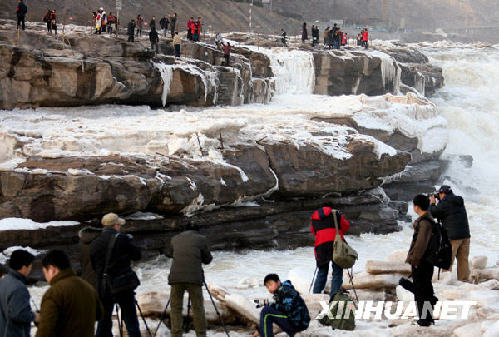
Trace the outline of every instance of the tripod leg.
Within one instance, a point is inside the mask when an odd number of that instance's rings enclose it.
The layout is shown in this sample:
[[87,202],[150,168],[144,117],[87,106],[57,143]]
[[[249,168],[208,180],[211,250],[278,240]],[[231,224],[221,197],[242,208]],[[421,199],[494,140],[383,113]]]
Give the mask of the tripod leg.
[[[166,311],[170,303],[170,299],[169,299],[165,307],[165,308],[162,313],[160,318],[160,322],[158,324],[155,330],[153,337],[157,337],[156,336],[161,324],[164,323],[164,319],[166,318]],[[166,322],[165,325],[166,327]]]
[[135,301],[136,307],[138,308],[140,315],[143,321],[149,336],[152,337],[152,333],[149,328],[146,321],[141,309],[140,305],[138,303],[136,299]]
[[218,316],[225,333],[228,336],[226,337],[230,337],[221,315],[217,308],[214,300],[210,291],[209,290],[205,280],[204,279],[204,284],[207,291],[209,295],[211,301],[214,307],[215,311]]
[[117,303],[115,307],[116,309],[116,313],[119,329],[120,337],[123,337],[123,323],[121,319],[120,318],[120,312],[118,304]]
[[318,269],[318,267],[316,267],[312,281],[309,288],[309,293],[310,293],[316,277]]

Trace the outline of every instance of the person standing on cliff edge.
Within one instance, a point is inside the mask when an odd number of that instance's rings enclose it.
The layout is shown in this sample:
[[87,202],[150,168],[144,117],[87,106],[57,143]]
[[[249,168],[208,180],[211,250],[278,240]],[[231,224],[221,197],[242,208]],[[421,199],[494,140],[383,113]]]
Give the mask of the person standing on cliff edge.
[[19,29],[21,28],[24,32],[25,28],[25,19],[27,12],[27,7],[24,3],[23,0],[19,0],[17,8],[17,13],[16,11],[17,17],[17,29]]

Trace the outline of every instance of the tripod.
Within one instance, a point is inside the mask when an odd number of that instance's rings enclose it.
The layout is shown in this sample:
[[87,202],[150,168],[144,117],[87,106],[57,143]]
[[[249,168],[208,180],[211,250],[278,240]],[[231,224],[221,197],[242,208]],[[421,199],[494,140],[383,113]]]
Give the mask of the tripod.
[[[214,307],[216,313],[219,318],[221,324],[227,337],[231,337],[226,327],[220,312],[219,311],[216,305],[212,295],[209,289],[205,280],[204,281],[204,285],[209,295],[211,301]],[[169,299],[160,317],[160,321],[157,326],[154,334],[153,337],[156,337],[158,331],[161,324],[162,323],[164,323],[164,318],[166,317],[166,313],[167,309],[171,302],[171,300]],[[185,322],[183,327],[186,332],[188,331],[189,321],[188,322],[191,305],[190,297],[189,296],[188,308],[187,321]],[[165,325],[166,327],[166,322]]]

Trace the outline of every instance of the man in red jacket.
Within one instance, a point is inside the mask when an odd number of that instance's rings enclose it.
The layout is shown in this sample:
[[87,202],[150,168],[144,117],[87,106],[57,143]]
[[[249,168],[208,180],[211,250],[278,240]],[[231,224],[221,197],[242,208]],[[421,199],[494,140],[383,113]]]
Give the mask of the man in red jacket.
[[315,294],[323,292],[326,283],[329,270],[329,263],[332,262],[332,279],[330,297],[332,299],[335,293],[340,290],[343,280],[343,269],[332,261],[333,253],[333,244],[336,237],[336,231],[333,216],[336,216],[341,237],[343,240],[343,235],[349,230],[350,224],[340,212],[333,209],[331,204],[326,204],[322,207],[313,213],[312,217],[310,230],[315,236],[315,254],[318,270],[313,291]]

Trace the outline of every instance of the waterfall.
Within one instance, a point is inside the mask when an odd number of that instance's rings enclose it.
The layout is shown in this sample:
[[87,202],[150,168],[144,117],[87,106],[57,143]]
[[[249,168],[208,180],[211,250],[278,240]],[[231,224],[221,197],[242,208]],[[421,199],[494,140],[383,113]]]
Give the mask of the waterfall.
[[251,50],[262,53],[269,57],[272,70],[274,74],[275,82],[275,92],[277,95],[290,94],[313,94],[315,85],[315,75],[314,58],[313,53],[299,50],[291,50],[287,48],[274,48],[270,49],[264,48],[260,48],[248,46]]
[[167,98],[170,91],[170,88],[173,77],[173,71],[174,69],[172,65],[168,65],[163,63],[155,63],[155,65],[158,69],[160,71],[163,83],[162,99],[162,103],[163,107],[165,107]]
[[[491,249],[479,251],[471,245],[472,255],[485,254],[496,249],[499,244],[499,217],[496,212],[499,205],[498,183],[499,179],[499,152],[497,148],[499,123],[499,102],[497,98],[497,84],[499,80],[499,48],[478,48],[471,46],[464,48],[446,48],[430,49],[426,51],[431,63],[442,67],[446,86],[438,91],[432,100],[444,117],[448,120],[449,138],[448,146],[443,156],[451,161],[450,166],[444,174],[444,182],[452,186],[456,194],[464,196],[470,222],[470,228],[475,241]],[[467,167],[462,160],[457,159],[455,155],[473,155],[473,167]]]

